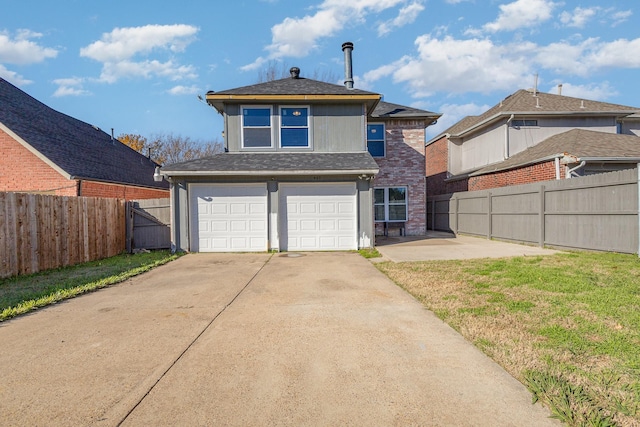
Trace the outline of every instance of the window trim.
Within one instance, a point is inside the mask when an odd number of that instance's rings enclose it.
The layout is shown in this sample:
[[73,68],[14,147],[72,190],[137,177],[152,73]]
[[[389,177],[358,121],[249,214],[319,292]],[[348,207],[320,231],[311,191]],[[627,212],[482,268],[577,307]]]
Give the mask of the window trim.
[[[273,149],[275,140],[274,135],[274,109],[272,105],[263,105],[241,105],[240,110],[240,143],[242,149],[257,150],[266,150]],[[269,113],[270,123],[269,127],[270,131],[270,145],[266,146],[258,147],[246,146],[244,136],[245,132],[245,128],[252,128],[261,129],[266,127],[246,126],[244,124],[244,113],[245,109],[269,109]]]
[[[312,128],[311,124],[312,120],[312,111],[310,105],[278,105],[278,114],[279,118],[278,123],[278,147],[282,149],[306,150],[312,148]],[[306,127],[296,126],[290,126],[284,127],[282,121],[282,110],[286,108],[303,108],[307,110],[307,123]],[[301,129],[307,128],[307,146],[283,146],[282,141],[283,143],[282,133],[283,129],[294,129],[299,128]]]
[[[407,222],[409,219],[409,195],[408,186],[402,185],[394,185],[396,186],[376,187],[373,188],[374,193],[373,195],[374,217],[374,222],[376,223],[395,222],[393,223],[402,222]],[[399,220],[389,220],[389,206],[399,206],[404,204],[405,208],[405,219]],[[389,188],[399,189],[404,189],[405,198],[403,203],[389,203]],[[384,205],[384,219],[379,220],[375,218],[375,207]],[[375,190],[384,190],[384,203],[375,203]]]
[[[386,126],[384,122],[371,122],[366,124],[366,146],[367,152],[373,156],[371,157],[378,158],[386,158]],[[369,133],[369,125],[378,125],[382,126],[382,139],[381,139],[383,147],[383,155],[379,156],[374,156],[369,150],[369,141],[370,141],[368,137]],[[371,140],[377,142],[381,140]]]

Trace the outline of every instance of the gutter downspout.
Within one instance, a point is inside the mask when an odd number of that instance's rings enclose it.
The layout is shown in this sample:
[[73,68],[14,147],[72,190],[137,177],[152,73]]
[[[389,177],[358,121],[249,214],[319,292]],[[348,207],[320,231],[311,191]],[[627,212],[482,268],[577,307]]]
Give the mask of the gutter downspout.
[[586,162],[586,161],[583,160],[579,165],[575,167],[568,170],[567,169],[567,174],[566,178],[569,179],[573,176],[571,176],[572,172],[573,172],[585,166]]
[[506,123],[505,133],[504,152],[504,158],[505,160],[509,158],[509,130],[511,121],[515,118],[513,113],[509,118]]
[[561,178],[560,173],[560,157],[556,157],[555,160],[555,166],[556,180],[560,180]]

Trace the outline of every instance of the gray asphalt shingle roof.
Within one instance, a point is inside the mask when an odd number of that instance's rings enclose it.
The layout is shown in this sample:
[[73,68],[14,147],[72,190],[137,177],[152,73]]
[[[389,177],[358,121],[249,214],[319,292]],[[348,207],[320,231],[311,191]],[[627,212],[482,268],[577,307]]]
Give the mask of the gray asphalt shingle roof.
[[246,152],[235,152],[233,153],[223,153],[208,157],[170,165],[162,168],[162,172],[170,176],[189,175],[237,175],[250,174],[254,175],[275,174],[283,175],[292,174],[301,175],[314,173],[325,174],[356,174],[363,173],[374,174],[378,172],[378,165],[368,152],[333,153],[317,152],[302,153],[290,152],[252,153]]
[[519,153],[502,162],[485,167],[471,174],[471,176],[481,175],[535,163],[542,161],[556,155],[572,156],[581,159],[598,159],[602,160],[624,158],[636,159],[640,158],[640,137],[629,135],[616,134],[580,129],[574,129],[549,137],[538,144]]
[[372,118],[378,118],[382,119],[386,118],[390,119],[399,118],[432,119],[434,120],[440,117],[441,114],[428,111],[382,101],[380,101],[375,108],[371,115]]
[[528,115],[537,115],[570,113],[595,114],[632,114],[640,112],[640,108],[583,99],[554,94],[538,92],[533,97],[533,92],[528,90],[520,90],[508,96],[498,104],[480,115],[474,116],[467,116],[450,127],[441,134],[449,134],[453,136],[458,136],[468,130],[496,116],[507,116],[514,114],[523,116]]
[[208,92],[208,94],[223,95],[348,95],[378,95],[377,93],[369,92],[357,89],[348,89],[342,85],[328,83],[302,77],[296,78],[288,77],[282,79],[265,82],[231,89],[214,92]]
[[168,188],[168,182],[154,182],[153,177],[156,164],[144,156],[116,140],[112,141],[111,136],[91,125],[52,109],[0,77],[0,122],[50,161],[72,177],[158,188]]

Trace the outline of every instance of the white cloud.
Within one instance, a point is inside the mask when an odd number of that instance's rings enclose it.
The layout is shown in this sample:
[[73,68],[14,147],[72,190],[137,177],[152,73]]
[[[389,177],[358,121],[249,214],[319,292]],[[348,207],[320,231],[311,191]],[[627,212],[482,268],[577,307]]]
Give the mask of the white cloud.
[[48,58],[55,58],[59,52],[54,49],[41,46],[32,40],[42,37],[42,34],[30,31],[31,30],[22,29],[17,31],[13,39],[10,34],[6,32],[0,32],[0,62],[20,65],[24,65],[42,62]]
[[293,57],[298,58],[306,56],[312,51],[318,48],[318,44],[320,39],[334,35],[348,25],[363,22],[368,14],[377,13],[396,6],[406,4],[408,0],[355,0],[347,2],[343,0],[324,0],[318,7],[315,14],[305,16],[301,18],[286,18],[280,23],[275,25],[271,28],[272,36],[272,42],[265,49],[269,54],[265,57],[259,57],[253,63],[240,67],[244,71],[250,71],[258,69],[267,61],[287,57]]
[[572,75],[586,76],[596,71],[606,68],[640,68],[640,38],[632,40],[621,39],[610,42],[601,42],[596,38],[591,38],[574,45],[567,42],[560,42],[537,48],[535,61],[545,68]]
[[58,88],[52,95],[56,97],[69,96],[75,96],[92,95],[89,91],[84,89],[84,83],[86,79],[79,77],[72,77],[64,79],[57,79],[52,82],[57,84]]
[[378,34],[379,36],[387,34],[397,28],[399,28],[412,23],[416,20],[418,16],[425,8],[422,2],[416,1],[400,9],[397,17],[383,23],[378,26]]
[[[606,81],[600,84],[590,83],[592,84],[576,85],[569,83],[563,83],[562,88],[562,95],[571,97],[602,101],[618,95],[618,92]],[[558,92],[557,84],[547,92],[557,94]]]
[[1,64],[0,65],[0,77],[8,81],[17,86],[21,86],[26,85],[32,83],[32,81],[25,78],[19,74],[8,69]]
[[142,56],[149,56],[152,52],[161,51],[173,53],[183,52],[194,39],[199,29],[193,26],[175,24],[177,25],[148,25],[140,27],[116,28],[112,32],[103,34],[101,39],[81,49],[80,55],[104,63],[100,79],[105,82],[113,83],[121,78],[130,77],[149,77],[154,76],[169,77],[173,80],[179,80],[185,78],[192,78],[196,76],[194,67],[177,65],[173,60],[162,62],[156,59],[134,60],[134,58]]
[[90,95],[91,93],[83,88],[85,80],[84,78],[72,77],[74,78],[67,78],[57,79],[52,82],[58,85],[58,89],[54,92],[53,97],[73,96],[77,96]]
[[587,8],[576,7],[572,12],[565,11],[560,14],[560,21],[565,25],[569,27],[583,28],[590,19],[596,15],[596,12],[601,8],[597,7]]
[[549,0],[518,0],[514,2],[500,5],[500,13],[496,21],[485,24],[482,28],[488,32],[511,31],[523,28],[533,27],[551,18],[553,9],[558,5]]
[[616,12],[611,15],[611,17],[613,21],[612,26],[616,26],[626,21],[630,18],[632,14],[632,10],[628,10],[626,11],[622,11]]
[[428,96],[438,91],[454,93],[477,92],[489,93],[494,90],[517,87],[532,74],[530,61],[528,57],[532,44],[523,42],[501,46],[487,39],[456,40],[449,36],[442,39],[437,39],[427,35],[416,38],[417,56],[405,56],[396,61],[364,74],[365,81],[374,81],[391,74],[394,81],[407,83],[412,93],[417,97]]
[[200,90],[197,86],[194,85],[190,86],[177,85],[169,90],[167,92],[172,95],[189,95],[198,94]]

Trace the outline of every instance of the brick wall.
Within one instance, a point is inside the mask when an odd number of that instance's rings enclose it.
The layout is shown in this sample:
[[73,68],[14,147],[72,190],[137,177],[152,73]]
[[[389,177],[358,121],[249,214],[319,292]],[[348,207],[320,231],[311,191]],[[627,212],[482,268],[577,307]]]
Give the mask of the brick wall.
[[154,189],[116,184],[88,181],[83,180],[81,183],[81,196],[92,197],[118,198],[128,200],[148,199],[159,198],[165,198],[169,197],[169,190],[158,189]]
[[[384,158],[376,158],[380,171],[374,182],[374,187],[383,187],[406,186],[408,191],[408,220],[405,226],[405,234],[410,235],[423,235],[426,231],[426,226],[424,170],[424,156],[425,124],[423,120],[391,120],[385,121],[386,143],[386,154]],[[383,234],[383,224],[376,224],[376,235]]]
[[444,194],[449,194],[455,192],[468,191],[468,179],[465,178],[447,182],[448,174],[448,141],[445,136],[425,147],[425,162],[426,184],[426,193],[428,197]]
[[169,197],[169,190],[156,189],[88,181],[82,180],[80,194],[78,194],[78,182],[74,180],[68,180],[2,130],[0,130],[0,188],[0,192],[34,192],[54,195],[69,196],[79,196],[117,198],[130,200],[134,199],[164,198]]
[[0,172],[0,191],[7,192],[36,192],[54,195],[71,196],[77,196],[77,185],[76,181],[66,179],[59,173],[3,131],[0,130]]
[[[549,161],[525,167],[478,176],[469,178],[469,191],[482,190],[486,189],[544,181],[555,180],[556,176],[555,161]],[[563,175],[561,171],[561,179]]]

